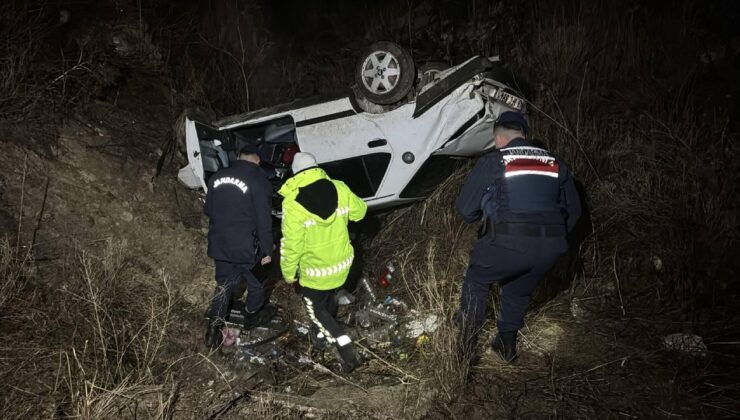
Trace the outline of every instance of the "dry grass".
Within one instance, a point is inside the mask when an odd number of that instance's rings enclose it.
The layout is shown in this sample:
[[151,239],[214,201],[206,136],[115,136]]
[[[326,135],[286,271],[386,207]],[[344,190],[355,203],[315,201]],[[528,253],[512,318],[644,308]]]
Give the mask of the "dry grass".
[[[79,18],[75,16],[72,23],[65,25],[59,23],[58,9],[44,2],[37,4],[37,8],[23,2],[10,2],[0,17],[0,131],[6,140],[32,147],[48,156],[54,154],[60,124],[96,100],[109,100],[115,105],[119,85],[125,82],[125,72],[136,58],[138,67],[145,68],[143,61],[151,61],[152,44],[143,45],[144,49],[136,48],[152,40],[144,36],[129,41],[135,52],[125,57],[112,46],[112,38],[131,34],[130,28],[122,26],[115,27],[109,22],[99,24],[89,23],[82,31],[77,27]],[[143,59],[136,54],[147,54]]]
[[40,41],[47,29],[38,16],[27,16],[21,11],[11,9],[4,13],[0,20],[0,71],[0,116],[7,117],[22,115],[30,110],[41,98],[41,93],[38,86],[33,83],[33,65],[40,48]]
[[[104,242],[95,252],[78,248],[71,251],[61,265],[49,271],[31,260],[18,260],[12,247],[6,240],[2,247],[2,258],[3,342],[0,375],[2,387],[4,418],[52,417],[93,419],[146,417],[151,418],[170,418],[177,394],[174,381],[163,365],[160,357],[169,329],[174,298],[166,274],[159,273],[143,276],[133,269],[130,258],[131,249],[124,243]],[[17,280],[26,277],[25,285]]]
[[467,171],[467,167],[452,175],[435,193],[422,203],[396,211],[386,216],[386,224],[370,246],[375,252],[369,258],[368,264],[371,268],[392,259],[398,262],[399,278],[403,283],[403,290],[395,289],[399,297],[409,303],[410,308],[423,315],[436,314],[439,324],[429,342],[420,347],[418,361],[412,366],[413,372],[440,393],[446,401],[458,395],[467,375],[467,364],[457,358],[457,330],[452,321],[453,314],[457,308],[461,284],[467,261],[468,248],[474,235],[473,228],[467,226],[456,216],[453,203],[459,186]]
[[[255,72],[263,66],[273,47],[272,37],[264,23],[264,17],[259,8],[236,2],[225,2],[214,6],[209,12],[171,26],[174,32],[170,35],[181,43],[186,39],[191,41],[182,45],[182,51],[175,51],[179,58],[171,63],[174,82],[178,96],[177,102],[186,106],[217,110],[223,114],[231,114],[251,111],[254,106],[254,80]],[[188,33],[176,33],[187,27]],[[193,27],[198,29],[193,33]]]
[[0,277],[3,281],[0,285],[0,313],[3,313],[6,308],[21,295],[26,283],[29,272],[30,264],[30,256],[28,252],[24,252],[17,247],[12,246],[8,238],[4,238],[0,244]]
[[[595,240],[586,251],[593,256],[589,270],[589,281],[603,284],[620,280],[629,307],[631,295],[636,294],[655,303],[648,311],[667,304],[689,305],[691,310],[698,310],[691,298],[702,293],[699,278],[712,276],[726,261],[723,251],[737,238],[733,205],[735,191],[732,178],[724,171],[734,165],[733,153],[724,148],[725,117],[718,115],[707,115],[692,101],[691,82],[696,67],[671,62],[663,63],[648,52],[663,48],[662,39],[638,23],[649,17],[637,13],[628,19],[614,13],[610,5],[580,3],[574,9],[555,7],[549,10],[534,9],[533,39],[520,41],[518,63],[532,80],[543,80],[538,97],[534,102],[535,134],[571,163],[577,176],[584,181],[590,199]],[[644,278],[635,277],[637,271],[654,279],[652,288],[645,288]],[[659,274],[649,269],[656,257],[663,263]],[[653,22],[659,29],[664,22]]]
[[[725,168],[737,168],[734,152],[724,147],[725,116],[703,113],[692,99],[691,81],[696,67],[662,62],[649,52],[662,49],[663,39],[640,24],[648,15],[623,16],[606,3],[580,2],[571,7],[539,5],[528,12],[528,37],[516,37],[513,61],[540,87],[531,104],[534,134],[568,162],[585,186],[591,216],[580,246],[581,268],[574,273],[571,267],[559,266],[545,281],[569,292],[565,296],[542,290],[522,332],[523,348],[542,357],[575,350],[584,359],[578,374],[567,374],[569,360],[542,366],[535,360],[524,361],[525,368],[504,368],[485,358],[478,370],[505,375],[534,375],[548,380],[540,387],[545,401],[563,413],[578,406],[581,413],[651,412],[660,416],[693,402],[696,411],[701,405],[689,384],[700,382],[707,369],[687,360],[676,361],[661,352],[654,337],[669,333],[709,324],[690,324],[702,314],[705,321],[732,305],[722,294],[733,290],[730,278],[718,278],[731,255],[726,251],[737,241],[734,179]],[[467,170],[462,169],[425,202],[389,215],[387,224],[372,246],[377,264],[392,257],[399,261],[406,292],[417,310],[436,313],[448,321],[455,308],[474,233],[455,215],[453,203]],[[422,354],[421,368],[448,401],[459,396],[464,373],[453,356],[454,330],[448,323],[434,336],[437,341]],[[626,406],[618,404],[619,387],[640,390]],[[737,399],[730,393],[709,404],[722,412]],[[619,330],[617,339],[589,342],[575,333],[592,338],[594,329],[608,336]],[[605,345],[601,359],[583,349]],[[651,372],[640,384],[631,383],[636,372]],[[660,383],[660,377],[678,377],[672,387]],[[582,329],[584,321],[601,320],[587,332]],[[500,400],[499,405],[511,408],[511,401]],[[707,279],[717,279],[710,288]],[[676,366],[685,367],[679,375]]]
[[436,277],[447,271],[438,269],[440,263],[435,254],[434,246],[430,246],[426,267],[418,270],[406,266],[408,274],[404,274],[404,279],[409,282],[422,284],[421,288],[408,296],[413,296],[416,310],[424,314],[432,313],[438,317],[438,328],[431,336],[429,342],[424,344],[421,348],[419,364],[421,368],[417,376],[429,381],[442,393],[444,400],[452,399],[464,384],[468,373],[468,366],[466,362],[459,359],[457,350],[458,346],[458,331],[452,320],[454,312],[457,308],[455,296],[459,295],[460,275],[448,275],[442,278]]

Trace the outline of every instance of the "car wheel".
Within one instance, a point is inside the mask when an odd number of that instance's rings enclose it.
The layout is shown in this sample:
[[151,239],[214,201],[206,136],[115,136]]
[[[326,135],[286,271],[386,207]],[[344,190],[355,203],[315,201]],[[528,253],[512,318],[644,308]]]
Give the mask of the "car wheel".
[[403,99],[412,87],[415,79],[414,63],[409,53],[397,44],[390,42],[378,42],[373,44],[367,49],[358,63],[355,74],[356,83],[361,94],[374,103],[386,105],[395,103]]
[[428,62],[423,65],[419,67],[417,74],[417,92],[421,92],[425,87],[429,85],[435,81],[439,78],[439,73],[449,68],[448,64],[441,62]]

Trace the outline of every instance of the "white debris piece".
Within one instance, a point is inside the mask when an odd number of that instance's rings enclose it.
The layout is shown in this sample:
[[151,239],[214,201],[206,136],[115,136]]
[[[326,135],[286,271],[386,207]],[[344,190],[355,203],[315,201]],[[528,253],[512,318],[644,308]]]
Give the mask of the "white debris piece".
[[662,271],[663,267],[663,263],[660,257],[656,256],[652,256],[651,261],[655,270],[659,272],[660,271]]
[[355,298],[353,295],[346,291],[342,289],[335,296],[335,300],[337,304],[341,306],[348,305],[355,302]]
[[265,365],[266,364],[266,360],[263,357],[254,355],[256,356],[251,356],[249,359],[249,363],[261,365]]
[[700,336],[693,334],[676,333],[664,337],[664,346],[666,349],[680,351],[692,355],[706,357],[708,349]]
[[570,307],[570,311],[573,317],[576,318],[583,318],[585,314],[585,311],[578,298],[573,298],[571,301]]
[[424,317],[419,318],[411,321],[406,324],[407,331],[406,336],[409,338],[416,338],[425,333],[429,333],[434,332],[437,328],[438,324],[438,320],[437,315],[431,314]]

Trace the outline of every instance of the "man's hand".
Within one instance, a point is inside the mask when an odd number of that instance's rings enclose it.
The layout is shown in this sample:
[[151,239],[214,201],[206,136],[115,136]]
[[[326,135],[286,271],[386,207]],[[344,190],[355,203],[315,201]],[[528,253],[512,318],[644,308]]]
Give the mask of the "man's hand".
[[262,258],[260,262],[263,266],[267,264],[271,263],[272,259],[271,260],[271,256],[266,256]]

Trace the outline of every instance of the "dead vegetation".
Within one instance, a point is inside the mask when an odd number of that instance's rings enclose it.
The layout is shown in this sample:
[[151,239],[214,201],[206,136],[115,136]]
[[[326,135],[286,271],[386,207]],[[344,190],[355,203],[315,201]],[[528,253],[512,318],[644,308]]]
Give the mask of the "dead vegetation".
[[[400,273],[391,291],[420,313],[438,315],[441,324],[426,343],[396,351],[373,351],[361,375],[342,379],[324,371],[299,373],[276,387],[250,385],[251,399],[233,399],[238,372],[227,372],[201,355],[165,353],[174,333],[193,326],[172,314],[179,301],[166,274],[141,267],[135,246],[116,240],[60,246],[63,257],[49,265],[34,262],[34,243],[19,243],[13,231],[0,246],[0,333],[0,396],[6,418],[168,418],[209,413],[224,417],[238,412],[259,417],[382,417],[383,410],[400,404],[403,417],[622,417],[730,417],[738,414],[737,361],[732,354],[737,345],[737,290],[730,265],[737,251],[737,159],[725,113],[697,101],[700,67],[696,53],[676,53],[671,37],[678,33],[690,39],[702,13],[687,1],[681,18],[652,19],[646,4],[629,10],[603,2],[571,2],[568,6],[527,3],[505,6],[468,1],[461,15],[447,19],[436,12],[432,1],[371,13],[353,38],[334,42],[345,46],[319,55],[315,46],[286,45],[262,20],[265,11],[231,2],[204,24],[186,12],[144,34],[140,21],[127,32],[137,51],[157,56],[136,42],[159,43],[172,77],[172,107],[204,106],[227,114],[347,86],[353,53],[364,37],[388,36],[410,47],[421,61],[428,57],[457,62],[473,53],[498,54],[515,65],[537,89],[531,105],[535,135],[570,163],[584,187],[592,214],[580,228],[573,252],[543,282],[520,339],[524,353],[517,364],[505,367],[489,354],[470,372],[455,358],[455,329],[451,321],[476,230],[459,219],[452,204],[470,166],[460,169],[426,201],[385,215],[386,226],[367,249],[369,268],[394,258]],[[75,109],[97,96],[115,104],[119,91],[114,55],[80,35],[62,58],[34,66],[51,27],[30,14],[6,13],[0,31],[8,41],[1,48],[0,112],[7,123],[34,119],[39,109]],[[693,331],[702,335],[711,350],[705,359],[663,351],[659,339],[668,333]],[[207,372],[224,388],[219,405],[191,407],[183,398],[202,403],[190,366],[201,364],[214,367]],[[323,390],[312,396],[286,398],[283,385]],[[346,25],[335,16],[324,26],[349,33]],[[183,310],[198,313],[206,302],[197,302]],[[143,1],[145,11],[162,11],[159,5]],[[700,51],[699,45],[680,45],[685,51]],[[196,40],[182,35],[196,26]],[[337,413],[337,400],[350,407]],[[490,324],[483,337],[494,333]]]
[[[727,117],[718,110],[699,108],[696,56],[678,56],[673,60],[661,60],[648,51],[675,48],[664,35],[673,31],[688,32],[695,22],[687,21],[679,25],[668,17],[649,26],[638,24],[648,19],[647,11],[638,9],[628,19],[621,17],[607,3],[594,5],[579,4],[572,8],[534,9],[534,38],[517,45],[517,58],[531,80],[543,80],[533,106],[536,119],[535,134],[570,162],[586,187],[591,208],[593,232],[585,249],[587,260],[585,283],[578,285],[585,290],[610,287],[619,293],[608,304],[621,315],[646,316],[673,307],[681,307],[683,320],[694,320],[697,312],[713,309],[704,298],[710,291],[703,282],[710,278],[727,288],[731,287],[718,272],[729,263],[727,251],[737,239],[735,176],[727,175],[727,168],[736,168],[736,151],[728,148]],[[716,295],[708,300],[720,303]]]
[[[698,108],[695,95],[696,57],[677,56],[674,61],[661,61],[649,52],[671,48],[663,34],[682,29],[669,19],[641,26],[649,11],[639,9],[627,18],[613,10],[614,4],[581,2],[568,6],[533,6],[527,19],[530,36],[516,38],[512,60],[538,88],[531,104],[535,135],[569,163],[584,186],[590,213],[571,241],[582,262],[573,264],[572,256],[566,258],[543,283],[521,339],[526,353],[517,366],[505,367],[489,356],[473,371],[473,383],[461,393],[459,365],[450,365],[452,350],[446,338],[454,333],[441,329],[442,343],[430,347],[428,375],[450,404],[442,403],[439,411],[473,415],[486,413],[465,406],[479,403],[502,415],[561,413],[566,416],[587,417],[606,413],[704,416],[737,414],[737,383],[731,379],[724,345],[712,346],[710,341],[737,333],[737,318],[725,319],[737,293],[727,269],[737,237],[735,177],[725,170],[736,167],[737,155],[728,145],[726,115]],[[402,262],[402,278],[408,295],[420,310],[432,310],[449,318],[456,307],[475,227],[465,227],[453,211],[454,201],[467,169],[462,169],[425,202],[387,217],[388,223],[373,245],[379,261],[393,257]],[[659,336],[675,332],[699,332],[709,341],[718,365],[677,357],[660,349]],[[715,386],[709,377],[722,376],[723,386]],[[480,395],[478,387],[494,387]],[[670,386],[658,378],[673,378]]]
[[4,337],[0,367],[4,418],[79,418],[88,419],[136,417],[135,412],[148,418],[170,418],[176,399],[176,384],[159,357],[172,320],[173,294],[166,275],[158,272],[146,277],[132,267],[131,249],[124,243],[110,241],[99,244],[97,252],[73,246],[63,260],[53,268],[37,267],[32,260],[15,255],[15,248],[6,241],[2,245],[3,288],[1,297],[3,318],[2,333]]
[[14,115],[22,115],[28,112],[40,98],[40,93],[30,81],[34,60],[38,52],[38,42],[43,36],[43,30],[37,17],[25,18],[20,12],[11,11],[4,14],[0,21],[0,37],[4,40],[0,46],[0,92],[0,115],[6,117]]
[[[160,56],[143,27],[109,20],[101,23],[90,20],[84,15],[87,11],[76,14],[68,21],[60,18],[60,12],[69,12],[47,4],[16,2],[7,6],[0,20],[0,127],[0,133],[6,140],[32,147],[48,156],[53,156],[60,127],[91,104],[101,100],[115,104],[132,66],[143,72],[157,71],[162,65]],[[106,13],[111,6],[101,5],[99,12]]]

